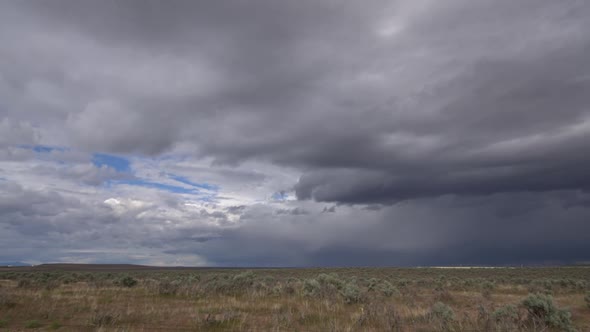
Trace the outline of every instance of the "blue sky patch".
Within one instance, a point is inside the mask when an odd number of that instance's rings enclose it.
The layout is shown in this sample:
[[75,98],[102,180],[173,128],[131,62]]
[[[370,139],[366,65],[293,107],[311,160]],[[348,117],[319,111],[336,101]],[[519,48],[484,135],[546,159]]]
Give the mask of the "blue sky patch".
[[151,188],[168,191],[173,193],[186,194],[197,194],[199,193],[198,189],[193,189],[177,186],[148,181],[140,179],[129,180],[117,181],[117,183],[144,187]]
[[46,146],[35,146],[31,149],[34,151],[38,153],[49,153],[54,150],[54,148]]
[[171,174],[168,174],[168,177],[171,179],[184,184],[189,185],[196,188],[204,189],[208,190],[217,191],[219,190],[219,186],[207,183],[201,183],[193,182],[184,177]]
[[129,160],[125,158],[108,154],[94,153],[92,160],[93,164],[99,167],[105,165],[110,167],[120,172],[129,172],[131,169]]
[[[185,185],[183,186],[163,183],[146,180],[138,178],[127,180],[122,180],[111,182],[111,184],[123,184],[143,187],[166,191],[173,193],[180,194],[198,195],[198,200],[209,202],[215,201],[217,197],[217,191],[219,190],[219,186],[206,183],[199,183],[193,182],[181,176],[177,176],[172,174],[166,174],[169,178]],[[208,191],[214,191],[214,193],[206,192]],[[207,190],[204,193],[203,190]]]
[[62,147],[53,146],[41,145],[20,145],[19,147],[23,149],[26,149],[31,150],[37,153],[49,153],[53,151],[66,151],[66,148]]
[[288,195],[285,191],[278,191],[280,192],[276,192],[270,197],[274,200],[279,201],[283,201],[287,199]]

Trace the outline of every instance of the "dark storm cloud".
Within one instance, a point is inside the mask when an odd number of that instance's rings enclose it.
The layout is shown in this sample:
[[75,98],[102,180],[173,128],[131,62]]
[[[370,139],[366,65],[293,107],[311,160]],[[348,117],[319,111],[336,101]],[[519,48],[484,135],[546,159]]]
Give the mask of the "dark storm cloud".
[[[540,195],[535,193],[494,194],[487,197],[464,197],[448,195],[437,198],[417,199],[369,211],[341,205],[334,213],[322,213],[320,205],[313,212],[277,214],[272,206],[260,204],[239,209],[240,223],[228,224],[224,214],[180,207],[171,214],[167,214],[164,207],[151,204],[135,205],[132,201],[100,204],[83,196],[75,197],[50,191],[32,191],[10,183],[2,183],[0,199],[0,239],[7,247],[0,256],[43,260],[92,258],[108,262],[112,253],[128,258],[114,258],[109,261],[154,262],[132,255],[134,249],[145,254],[157,249],[159,255],[201,255],[209,264],[233,266],[297,266],[442,265],[471,264],[475,265],[540,264],[588,261],[590,250],[589,208],[572,202],[589,202],[589,194],[577,191],[561,191]],[[214,226],[221,221],[225,227]]]
[[332,213],[336,212],[336,206],[327,207],[327,206],[323,208],[322,213]]
[[249,218],[238,228],[226,229],[205,245],[183,238],[174,238],[175,247],[168,253],[183,254],[198,252],[221,265],[234,266],[364,266],[469,265],[502,265],[576,263],[589,260],[590,227],[586,221],[590,214],[588,209],[580,206],[573,208],[567,205],[572,198],[585,199],[588,194],[567,191],[540,195],[534,193],[496,194],[486,198],[446,196],[435,199],[422,199],[385,207],[378,211],[361,211],[343,206],[338,212],[303,215],[286,215],[278,226],[276,217],[260,207],[248,208]]
[[[6,97],[2,110],[15,120],[8,125],[28,136],[25,125],[42,126],[44,140],[61,140],[93,150],[128,153],[158,154],[179,146],[222,163],[234,163],[249,159],[261,159],[306,170],[296,187],[298,198],[349,203],[386,202],[451,193],[471,195],[528,190],[538,191],[587,188],[589,159],[580,153],[589,137],[590,78],[588,20],[590,6],[580,1],[433,1],[363,2],[301,1],[290,3],[271,1],[162,2],[156,1],[68,1],[3,3],[0,71]],[[60,121],[66,121],[67,133],[55,133]]]
[[297,207],[298,208],[288,209],[280,209],[276,211],[276,214],[280,215],[284,215],[285,214],[297,216],[298,215],[305,215],[309,214],[309,212],[303,208]]
[[[76,197],[66,196],[56,191],[36,191],[24,188],[14,183],[0,182],[0,223],[23,236],[32,237],[45,237],[51,234],[60,234],[66,237],[73,234],[83,234],[87,236],[94,232],[98,232],[107,224],[115,223],[119,218],[107,213],[109,209],[99,206],[89,206]],[[44,238],[42,242],[48,239]]]
[[[297,104],[315,89],[313,82],[321,79],[322,72],[333,71],[327,64],[332,53],[331,41],[341,45],[362,38],[354,31],[367,28],[368,18],[380,9],[375,8],[366,13],[349,4],[302,2],[282,4],[272,1],[218,2],[213,3],[178,1],[172,7],[159,2],[117,2],[59,1],[53,4],[33,3],[11,4],[4,12],[5,26],[3,37],[7,42],[2,70],[11,92],[23,98],[60,100],[59,95],[76,95],[64,105],[54,105],[55,117],[67,121],[71,136],[84,146],[118,152],[160,153],[183,139],[194,142],[203,154],[215,154],[219,160],[233,161],[259,154],[267,147],[278,150],[279,131],[261,132],[260,127],[285,120],[285,116],[302,107]],[[44,60],[31,66],[33,51]],[[245,134],[259,133],[259,137],[243,140]],[[20,40],[11,38],[17,32],[26,36]],[[33,100],[28,100],[26,106],[36,108]],[[238,140],[242,142],[236,151],[231,151]],[[38,113],[33,108],[28,113]],[[20,117],[27,116],[20,110]]]

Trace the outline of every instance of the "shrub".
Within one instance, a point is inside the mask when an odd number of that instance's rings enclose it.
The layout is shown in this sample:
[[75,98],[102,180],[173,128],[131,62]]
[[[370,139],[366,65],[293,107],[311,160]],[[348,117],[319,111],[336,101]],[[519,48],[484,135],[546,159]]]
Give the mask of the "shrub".
[[515,306],[511,305],[507,305],[497,309],[492,313],[492,317],[497,321],[502,320],[518,320],[518,310]]
[[356,284],[351,283],[347,283],[343,288],[341,292],[341,293],[344,298],[345,302],[349,304],[353,303],[357,303],[360,302],[361,298],[361,292],[359,288]]
[[491,293],[494,289],[496,286],[494,282],[489,281],[485,281],[485,282],[481,284],[482,295],[486,298],[490,298],[491,297]]
[[5,319],[0,319],[0,328],[4,328],[8,326],[8,321]]
[[208,282],[207,288],[209,288],[215,292],[219,292],[225,294],[234,294],[241,293],[248,289],[252,287],[256,279],[256,275],[251,271],[245,271],[232,276],[226,275],[220,276],[216,276]]
[[304,295],[309,296],[314,296],[320,293],[321,287],[320,282],[315,279],[305,279],[303,284],[303,288],[302,290]]
[[56,321],[52,322],[49,326],[50,329],[55,330],[59,329],[61,328],[61,324],[58,322],[54,322]]
[[454,320],[454,313],[452,309],[448,306],[442,302],[438,302],[433,305],[433,306],[430,313],[431,317],[439,319],[443,322],[446,323],[450,322]]
[[381,289],[382,294],[388,297],[390,297],[399,293],[399,292],[391,283],[387,281],[383,281],[381,284],[380,291]]
[[466,287],[472,287],[478,284],[476,279],[470,278],[466,278],[468,279],[463,280],[463,286]]
[[296,285],[301,283],[298,280],[290,278],[285,284],[282,288],[282,289],[285,294],[291,295],[295,294],[296,290]]
[[30,320],[25,323],[25,328],[29,328],[32,329],[36,328],[40,328],[42,325],[39,321],[35,320]]
[[130,288],[135,286],[136,284],[137,286],[138,281],[132,277],[128,276],[126,276],[120,280],[120,283],[122,286]]
[[491,315],[490,316],[489,310],[487,306],[481,303],[479,304],[478,305],[478,320],[487,322],[489,319]]
[[529,288],[529,291],[536,293],[538,293],[551,294],[551,293],[553,289],[553,284],[552,280],[548,279],[537,279],[539,280],[534,280]]
[[322,285],[330,287],[330,286],[335,288],[339,290],[343,288],[344,284],[344,282],[335,274],[325,274],[323,273],[318,275],[317,279]]
[[93,326],[98,327],[111,326],[116,324],[119,320],[120,315],[114,312],[97,310],[90,319],[89,324]]
[[[72,275],[65,275],[60,278],[59,279],[60,282],[64,284],[69,284],[73,283],[78,280]],[[49,280],[45,281],[47,282],[51,281]]]
[[407,279],[403,278],[397,280],[397,285],[400,287],[404,287],[409,286],[411,282]]
[[376,278],[371,278],[368,280],[367,289],[370,292],[377,290],[377,286],[379,285],[379,280]]
[[401,320],[393,304],[389,303],[384,303],[368,302],[360,307],[360,313],[357,317],[353,327],[350,327],[346,330],[359,331],[363,331],[367,330],[369,331],[376,330],[371,328],[377,326],[381,327],[376,331],[401,331]]
[[585,299],[586,304],[589,309],[590,307],[590,292],[587,292],[584,299]]
[[163,280],[159,282],[158,283],[158,293],[165,296],[177,294],[180,284],[178,281],[173,281]]
[[538,294],[531,294],[522,303],[525,308],[526,308],[529,315],[529,319],[534,321],[543,323],[550,327],[558,328],[565,331],[573,331],[570,311],[559,309],[554,305],[552,297],[550,295]]
[[251,286],[254,283],[256,275],[251,271],[246,271],[233,276],[232,281],[234,287],[240,288],[247,287]]
[[492,316],[497,323],[500,322],[513,322],[518,321],[519,317],[518,309],[513,305],[508,305],[500,308],[496,310],[492,313]]
[[584,289],[588,288],[588,282],[584,280],[578,280],[580,281],[576,281],[576,283],[575,287],[578,289]]
[[[312,296],[322,298],[326,298],[330,297],[337,296],[339,292],[343,294],[345,283],[335,274],[325,274],[323,273],[318,275],[318,277],[313,279],[306,279],[303,284],[303,288],[302,291],[305,296]],[[351,284],[356,284],[356,281],[350,281]]]

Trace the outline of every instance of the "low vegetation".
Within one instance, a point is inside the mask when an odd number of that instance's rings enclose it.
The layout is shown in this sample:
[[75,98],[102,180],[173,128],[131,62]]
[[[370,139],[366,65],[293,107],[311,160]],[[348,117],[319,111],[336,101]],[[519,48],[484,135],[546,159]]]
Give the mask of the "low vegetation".
[[552,297],[550,295],[540,294],[534,294],[528,296],[522,303],[528,313],[528,320],[532,322],[534,326],[543,326],[556,328],[565,331],[573,331],[571,319],[571,313],[567,310],[559,309],[554,305]]
[[64,331],[97,330],[105,331],[184,330],[234,331],[239,330],[333,331],[590,331],[590,268],[582,267],[549,268],[455,269],[420,268],[415,269],[383,268],[297,269],[144,269],[86,270],[82,267],[67,271],[49,267],[0,269],[0,330],[53,330]]

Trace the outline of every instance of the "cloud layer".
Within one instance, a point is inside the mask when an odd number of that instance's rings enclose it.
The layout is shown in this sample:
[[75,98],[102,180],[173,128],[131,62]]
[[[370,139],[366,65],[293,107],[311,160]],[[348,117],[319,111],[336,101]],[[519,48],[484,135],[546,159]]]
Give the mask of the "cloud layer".
[[157,264],[262,265],[339,265],[498,264],[589,261],[588,233],[590,158],[585,152],[590,136],[590,22],[590,6],[583,1],[511,0],[300,1],[287,3],[267,0],[233,1],[57,1],[45,2],[7,2],[0,4],[0,198],[1,260],[55,261],[127,261]]

